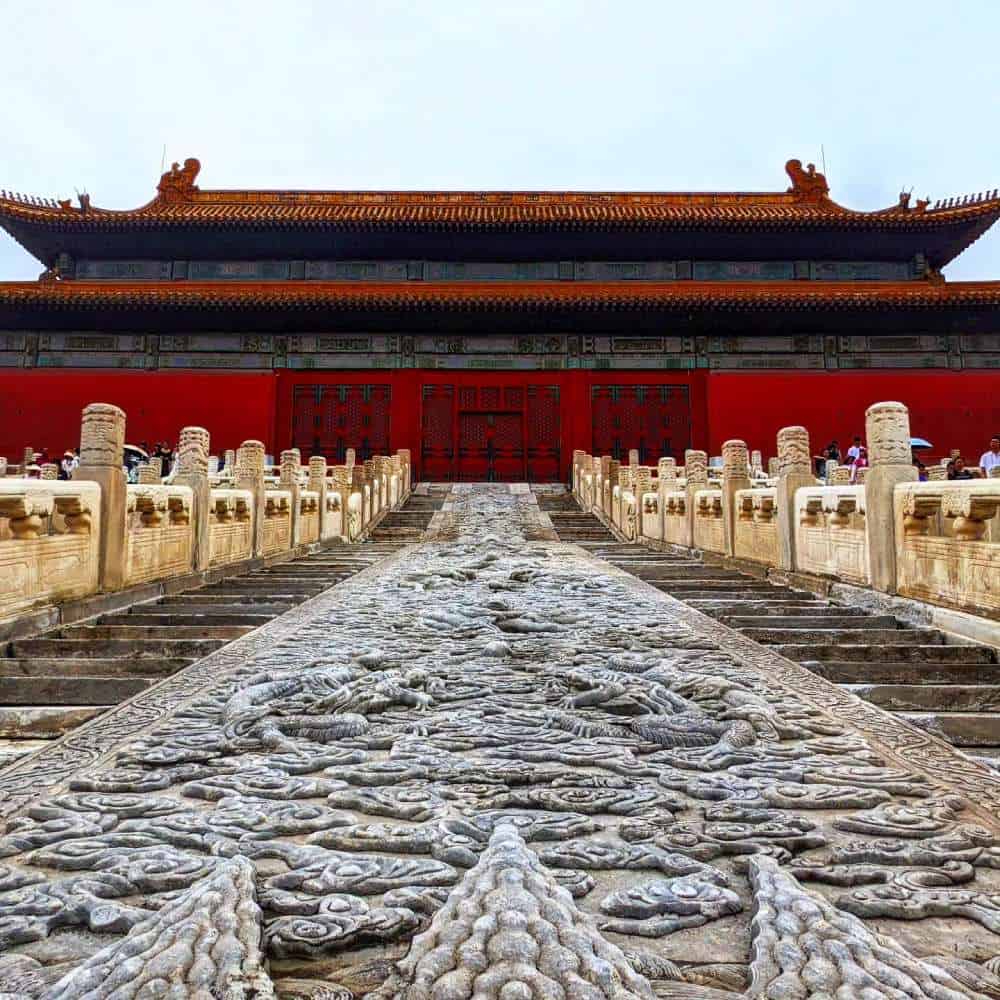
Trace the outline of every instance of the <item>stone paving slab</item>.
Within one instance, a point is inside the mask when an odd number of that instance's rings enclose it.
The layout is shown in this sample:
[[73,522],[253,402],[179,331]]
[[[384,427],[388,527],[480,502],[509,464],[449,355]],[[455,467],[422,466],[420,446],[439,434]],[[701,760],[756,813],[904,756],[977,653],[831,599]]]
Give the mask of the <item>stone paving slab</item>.
[[458,486],[431,523],[431,540],[409,548],[228,645],[0,774],[0,806],[10,821],[0,841],[0,992],[20,997],[370,997],[375,1000],[599,998],[904,996],[954,1000],[1000,995],[1000,779],[963,754],[576,546],[550,542],[551,525],[526,487]]

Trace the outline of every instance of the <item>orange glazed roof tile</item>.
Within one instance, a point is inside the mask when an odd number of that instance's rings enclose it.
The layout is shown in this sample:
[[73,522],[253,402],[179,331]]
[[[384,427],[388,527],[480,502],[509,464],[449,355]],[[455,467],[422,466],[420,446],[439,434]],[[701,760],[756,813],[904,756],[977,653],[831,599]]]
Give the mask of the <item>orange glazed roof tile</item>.
[[545,311],[565,309],[602,311],[659,309],[812,310],[907,308],[1000,307],[1000,281],[947,283],[930,281],[852,283],[770,282],[752,286],[736,283],[691,281],[660,283],[611,282],[579,284],[571,282],[526,282],[507,285],[438,282],[380,283],[285,281],[279,283],[151,282],[108,282],[46,281],[0,283],[0,308],[51,310],[115,310],[172,309],[227,310],[237,309],[359,311]]
[[162,175],[154,200],[135,210],[119,211],[93,207],[85,194],[79,204],[0,193],[0,224],[6,220],[66,230],[104,230],[182,226],[221,227],[419,227],[454,228],[525,227],[585,228],[607,226],[684,228],[824,227],[886,229],[930,227],[1000,217],[1000,200],[996,192],[932,205],[922,200],[910,207],[908,196],[901,196],[899,205],[877,212],[860,212],[844,208],[831,200],[825,178],[811,164],[805,169],[797,159],[785,164],[792,185],[785,192],[699,192],[411,191],[307,191],[201,190],[195,183],[201,164],[193,157]]

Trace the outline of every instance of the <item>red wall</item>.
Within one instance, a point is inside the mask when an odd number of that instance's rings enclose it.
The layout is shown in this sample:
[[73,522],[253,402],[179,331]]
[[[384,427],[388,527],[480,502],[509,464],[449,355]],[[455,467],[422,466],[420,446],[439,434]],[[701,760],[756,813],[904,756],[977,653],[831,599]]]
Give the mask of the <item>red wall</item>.
[[594,384],[636,384],[665,382],[690,385],[693,445],[719,455],[723,440],[739,436],[768,456],[774,455],[776,431],[789,423],[807,426],[815,452],[835,436],[844,447],[856,433],[863,433],[865,409],[873,402],[896,398],[910,407],[912,431],[934,443],[933,457],[954,447],[977,459],[992,434],[1000,433],[1000,374],[973,372],[911,372],[721,373],[670,371],[620,371],[488,372],[418,370],[237,373],[33,370],[0,372],[0,454],[18,462],[25,444],[57,454],[79,442],[79,416],[85,404],[97,401],[118,404],[128,413],[127,441],[176,441],[180,428],[188,423],[208,428],[216,454],[249,438],[262,439],[273,454],[290,444],[292,391],[295,385],[323,383],[389,383],[392,387],[391,448],[408,447],[419,460],[421,385],[439,383],[461,385],[476,382],[510,385],[537,384],[560,385],[562,402],[561,449],[567,469],[573,448],[591,448],[590,386]]
[[107,402],[120,406],[127,414],[126,441],[134,444],[167,440],[175,445],[180,428],[185,425],[203,426],[210,431],[213,452],[236,446],[245,439],[261,439],[270,446],[274,437],[275,380],[272,373],[108,372],[32,370],[0,373],[0,455],[19,463],[25,445],[57,455],[79,444],[81,410],[91,402]]
[[873,371],[857,373],[835,372],[763,373],[713,373],[708,377],[709,451],[720,455],[723,441],[734,436],[746,440],[750,448],[760,448],[765,457],[774,455],[777,430],[792,423],[807,427],[813,452],[818,453],[831,439],[838,439],[843,453],[855,434],[864,435],[864,411],[874,402],[897,399],[910,409],[911,434],[925,438],[935,446],[928,454],[935,458],[957,448],[975,460],[987,448],[990,436],[1000,433],[1000,373],[978,372],[910,372]]

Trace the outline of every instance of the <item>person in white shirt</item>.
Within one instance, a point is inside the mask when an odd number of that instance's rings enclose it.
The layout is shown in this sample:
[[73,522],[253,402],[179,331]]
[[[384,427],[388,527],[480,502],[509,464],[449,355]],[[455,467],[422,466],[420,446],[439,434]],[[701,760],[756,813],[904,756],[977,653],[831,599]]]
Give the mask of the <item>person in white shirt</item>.
[[1000,436],[995,436],[990,439],[989,450],[983,453],[979,463],[983,476],[990,477],[990,470],[996,467],[1000,467]]
[[846,454],[847,460],[846,464],[853,465],[864,450],[862,443],[862,438],[855,435],[852,446],[848,449]]

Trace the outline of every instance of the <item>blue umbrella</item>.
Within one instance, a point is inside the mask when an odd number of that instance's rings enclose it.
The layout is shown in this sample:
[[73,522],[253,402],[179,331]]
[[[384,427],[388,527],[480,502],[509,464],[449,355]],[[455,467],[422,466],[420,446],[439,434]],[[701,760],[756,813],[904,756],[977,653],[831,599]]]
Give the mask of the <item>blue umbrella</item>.
[[910,442],[911,448],[916,448],[921,449],[932,448],[933,446],[930,442],[923,438],[917,437],[911,437]]

